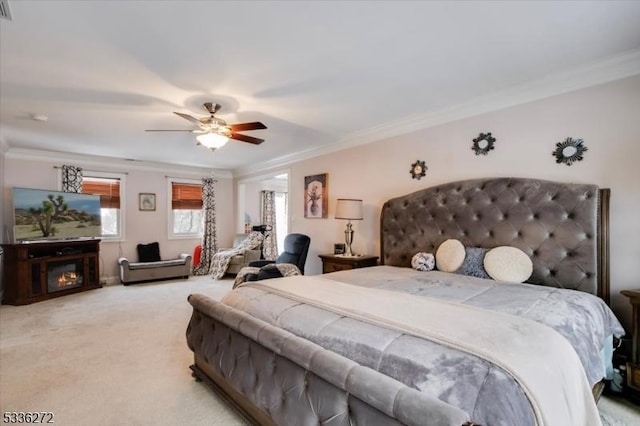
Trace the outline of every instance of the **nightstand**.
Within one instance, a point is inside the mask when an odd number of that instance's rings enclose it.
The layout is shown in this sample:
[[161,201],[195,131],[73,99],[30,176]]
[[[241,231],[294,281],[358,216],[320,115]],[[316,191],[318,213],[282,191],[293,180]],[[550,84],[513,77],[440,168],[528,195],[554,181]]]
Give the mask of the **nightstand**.
[[627,386],[638,394],[640,391],[640,289],[635,290],[624,290],[620,293],[627,297],[628,297],[632,306],[632,355],[631,362],[627,363]]
[[318,255],[322,259],[323,265],[323,274],[337,271],[354,269],[372,266],[376,266],[377,264],[378,256],[365,255],[351,256],[350,257],[331,254]]

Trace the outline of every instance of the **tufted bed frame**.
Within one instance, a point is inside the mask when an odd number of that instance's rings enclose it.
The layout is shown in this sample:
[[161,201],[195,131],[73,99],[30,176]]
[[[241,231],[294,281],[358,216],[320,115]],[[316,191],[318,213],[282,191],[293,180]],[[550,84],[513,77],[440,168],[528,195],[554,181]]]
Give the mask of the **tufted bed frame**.
[[517,247],[525,252],[533,262],[533,273],[528,282],[540,285],[578,290],[597,295],[609,304],[608,204],[611,191],[592,185],[559,183],[533,179],[511,178],[469,180],[440,185],[390,200],[383,206],[381,220],[381,240],[382,264],[409,267],[414,253],[422,251],[433,253],[444,240],[451,238],[459,239],[465,246],[490,248],[505,245]]
[[[363,424],[397,424],[418,425],[435,412],[442,414],[441,424],[462,425],[464,421],[455,408],[423,396],[420,392],[375,371],[363,367],[348,359],[236,309],[200,295],[191,295],[188,300],[193,306],[193,313],[187,331],[187,342],[194,355],[193,376],[205,381],[252,424],[317,424],[340,425]],[[528,283],[573,289],[597,295],[609,303],[608,234],[608,204],[610,191],[593,185],[567,184],[525,178],[495,178],[460,181],[436,186],[386,201],[381,212],[381,264],[409,268],[413,254],[421,251],[434,253],[440,243],[449,238],[459,239],[464,245],[489,248],[504,245],[519,247],[533,260],[533,273]],[[600,383],[593,389],[596,400],[602,389]]]

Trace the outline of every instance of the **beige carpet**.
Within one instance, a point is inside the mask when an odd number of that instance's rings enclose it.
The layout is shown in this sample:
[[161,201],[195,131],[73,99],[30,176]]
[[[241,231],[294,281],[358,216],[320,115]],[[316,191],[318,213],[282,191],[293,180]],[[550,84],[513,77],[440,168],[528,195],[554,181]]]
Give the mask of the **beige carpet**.
[[[202,293],[218,299],[231,288],[232,280],[215,281],[208,277],[193,277],[188,280],[170,281],[128,286],[116,285],[26,306],[15,307],[3,305],[0,309],[0,411],[49,411],[55,414],[55,425],[244,425],[243,421],[227,408],[206,385],[193,381],[188,368],[193,357],[186,345],[185,331],[192,311],[186,299],[190,293]],[[619,426],[640,424],[640,408],[606,397],[598,404],[606,424]]]
[[215,281],[209,277],[193,277],[188,280],[162,282],[127,286],[116,285],[25,306],[1,306],[0,312],[0,411],[49,411],[55,413],[55,425],[244,425],[242,421],[222,403],[208,387],[193,380],[188,368],[192,361],[192,354],[186,345],[185,331],[192,311],[186,297],[192,293],[202,293],[218,299],[231,288],[232,280]]

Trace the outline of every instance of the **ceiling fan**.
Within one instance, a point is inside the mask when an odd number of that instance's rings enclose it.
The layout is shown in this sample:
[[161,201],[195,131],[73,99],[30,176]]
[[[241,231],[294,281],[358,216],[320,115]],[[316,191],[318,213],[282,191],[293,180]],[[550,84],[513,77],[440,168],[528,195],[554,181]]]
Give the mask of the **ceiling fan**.
[[199,129],[187,130],[144,130],[148,132],[188,132],[198,134],[197,139],[198,145],[202,145],[212,150],[219,148],[225,144],[229,139],[233,139],[257,145],[263,143],[264,139],[257,138],[238,133],[238,132],[251,130],[268,129],[262,122],[253,122],[233,124],[228,124],[222,119],[215,117],[215,114],[222,106],[211,102],[207,102],[202,105],[211,114],[207,117],[197,118],[188,114],[177,112],[173,113],[199,126]]

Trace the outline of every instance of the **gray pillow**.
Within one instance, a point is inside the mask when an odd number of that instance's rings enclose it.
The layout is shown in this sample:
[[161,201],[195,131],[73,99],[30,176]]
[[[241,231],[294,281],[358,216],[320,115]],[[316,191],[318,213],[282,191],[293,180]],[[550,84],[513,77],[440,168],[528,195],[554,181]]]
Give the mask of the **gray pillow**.
[[484,267],[484,257],[488,250],[487,248],[465,247],[465,257],[463,263],[454,273],[470,276],[481,278],[491,279]]

